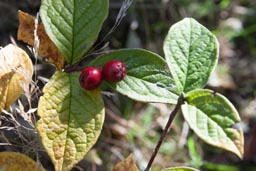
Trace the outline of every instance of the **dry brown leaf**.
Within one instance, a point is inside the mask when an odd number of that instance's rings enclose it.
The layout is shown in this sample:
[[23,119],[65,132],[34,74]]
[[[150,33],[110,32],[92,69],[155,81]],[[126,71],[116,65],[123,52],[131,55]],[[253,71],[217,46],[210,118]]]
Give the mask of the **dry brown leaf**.
[[0,114],[4,108],[5,110],[7,96],[8,88],[9,81],[11,76],[9,76],[13,73],[8,73],[1,77],[0,82]]
[[17,100],[22,93],[23,92],[23,88],[21,84],[24,84],[24,79],[23,75],[22,75],[18,73],[13,72],[9,78],[10,78],[9,81],[8,85],[6,101],[5,105],[5,109],[8,110],[11,105]]
[[[64,66],[64,59],[61,53],[56,46],[50,39],[46,33],[46,32],[42,23],[40,23],[39,22],[37,31],[37,35],[39,38],[40,42],[38,52],[41,57],[45,59],[50,63],[52,63],[56,65],[57,69],[61,70]],[[18,36],[18,40],[20,40],[30,45],[30,46],[34,46],[34,37],[35,21],[35,17],[32,16],[27,13],[21,11],[20,10],[18,14],[19,16],[19,21]]]
[[118,163],[113,169],[113,171],[139,171],[139,169],[137,167],[132,154],[130,154],[126,159]]
[[33,66],[31,61],[26,52],[10,43],[9,45],[5,47],[0,50],[0,112],[4,109],[8,110],[9,108],[14,102],[20,96],[23,91],[23,87],[28,85],[29,84],[30,84],[33,73]]
[[19,153],[13,152],[0,152],[0,170],[3,171],[42,171],[44,170],[41,165],[37,164],[36,163],[35,161],[25,155]]

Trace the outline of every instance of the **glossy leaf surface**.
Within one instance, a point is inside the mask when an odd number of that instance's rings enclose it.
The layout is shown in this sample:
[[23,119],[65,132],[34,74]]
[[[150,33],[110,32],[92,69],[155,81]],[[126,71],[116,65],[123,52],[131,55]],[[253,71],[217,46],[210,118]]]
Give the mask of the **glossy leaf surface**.
[[116,91],[133,99],[138,101],[149,102],[175,103],[176,103],[178,97],[175,93],[175,89],[172,77],[166,68],[166,64],[164,60],[158,55],[148,51],[139,49],[127,49],[125,50],[118,50],[109,52],[104,55],[99,57],[90,63],[90,65],[95,66],[101,67],[107,62],[113,60],[118,60],[122,62],[126,65],[127,74],[122,81],[118,82],[114,84],[110,84]]
[[42,0],[42,4],[40,10],[40,15],[46,31],[51,40],[54,42],[61,52],[68,64],[73,64],[79,60],[92,46],[96,39],[108,12],[108,0],[49,0]]

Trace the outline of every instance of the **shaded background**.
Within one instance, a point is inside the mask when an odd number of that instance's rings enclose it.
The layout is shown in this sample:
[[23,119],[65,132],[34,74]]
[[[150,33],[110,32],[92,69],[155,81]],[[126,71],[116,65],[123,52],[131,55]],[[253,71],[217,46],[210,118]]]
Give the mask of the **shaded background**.
[[[256,171],[256,165],[256,0],[250,0],[148,0],[135,0],[129,9],[126,16],[118,27],[104,42],[109,42],[109,48],[114,49],[134,47],[144,48],[164,56],[162,48],[164,39],[171,25],[186,17],[193,17],[210,30],[217,36],[220,44],[220,56],[218,65],[207,85],[207,88],[213,89],[225,95],[235,106],[238,110],[242,119],[241,125],[245,135],[245,156],[242,161],[232,154],[204,143],[189,129],[181,115],[177,117],[168,136],[162,146],[151,171],[156,171],[168,166],[174,166],[187,165],[209,171]],[[139,168],[143,169],[147,162],[164,126],[172,107],[164,104],[147,104],[135,102],[114,92],[111,96],[104,96],[106,107],[106,121],[100,139],[85,159],[78,164],[73,170],[92,170],[103,171],[110,170],[118,162],[127,157],[129,153],[133,153]],[[8,121],[8,116],[1,117],[0,142],[13,144],[0,146],[0,151],[18,151],[40,161],[49,170],[53,170],[51,162],[45,153],[35,132],[27,130]],[[0,45],[4,46],[10,43],[10,36],[16,39],[18,23],[17,16],[18,9],[34,15],[38,12],[40,4],[39,0],[30,1],[0,0]],[[99,39],[100,40],[108,33],[115,22],[119,10],[122,4],[122,0],[110,0],[110,7],[109,16],[103,26]],[[38,76],[42,78],[50,78],[55,68],[40,61],[34,66]],[[14,118],[27,127],[31,127],[16,112]],[[40,90],[45,83],[41,78],[38,83]],[[38,94],[33,99],[35,108],[38,100]],[[22,48],[27,49],[23,43],[17,42]],[[30,54],[34,61],[32,52]]]

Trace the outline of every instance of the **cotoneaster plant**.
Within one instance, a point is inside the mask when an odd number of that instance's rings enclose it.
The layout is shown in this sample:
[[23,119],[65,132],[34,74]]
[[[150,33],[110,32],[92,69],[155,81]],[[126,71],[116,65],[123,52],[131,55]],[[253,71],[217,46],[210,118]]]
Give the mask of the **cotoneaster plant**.
[[[141,49],[122,49],[103,52],[96,58],[83,64],[86,69],[80,73],[81,69],[80,65],[89,54],[108,13],[109,0],[78,1],[63,0],[59,1],[53,0],[42,0],[40,15],[43,24],[37,26],[39,30],[45,29],[46,34],[41,33],[37,35],[40,40],[39,53],[45,54],[53,51],[52,56],[46,55],[48,61],[54,63],[58,68],[44,88],[38,104],[38,114],[40,118],[37,122],[37,129],[43,145],[54,165],[56,171],[70,171],[76,163],[83,159],[96,142],[101,132],[105,116],[105,110],[100,88],[97,88],[102,80],[100,72],[97,68],[103,68],[102,75],[112,89],[134,100],[149,103],[155,102],[169,104],[175,106],[169,117],[168,121],[165,127],[146,168],[139,169],[149,171],[174,118],[179,113],[183,115],[190,128],[206,143],[232,152],[239,157],[243,158],[243,133],[240,127],[232,126],[241,121],[238,112],[229,100],[222,95],[211,90],[203,89],[217,63],[219,50],[217,39],[209,30],[192,18],[186,18],[172,25],[163,44],[164,58],[152,52]],[[163,169],[169,171],[195,171],[196,169],[185,167]],[[129,5],[131,1],[125,0],[118,16],[124,15],[124,11]],[[53,46],[44,50],[44,45],[49,43],[48,38]],[[23,28],[29,28],[26,23]],[[124,164],[123,169],[128,168]],[[33,25],[32,29],[37,28]]]

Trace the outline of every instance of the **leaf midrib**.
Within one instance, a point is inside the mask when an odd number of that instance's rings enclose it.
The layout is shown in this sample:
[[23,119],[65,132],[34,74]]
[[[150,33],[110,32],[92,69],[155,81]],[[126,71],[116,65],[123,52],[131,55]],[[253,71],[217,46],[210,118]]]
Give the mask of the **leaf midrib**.
[[75,10],[76,4],[76,0],[74,0],[73,13],[72,29],[72,46],[71,50],[72,48],[71,53],[71,61],[70,62],[72,65],[74,56],[75,45],[73,44],[75,44],[74,40],[75,38],[74,33],[75,35],[75,24],[73,23],[76,23],[76,14]]
[[[69,110],[68,121],[67,127],[66,138],[63,155],[63,159],[62,168],[62,170],[65,165],[65,161],[64,161],[67,157],[66,158],[67,144],[69,139],[68,137],[70,130],[70,119],[71,111]],[[72,91],[71,76],[73,75],[69,74],[66,76],[68,76],[69,82],[70,91],[69,102],[69,106],[68,110],[69,108],[70,110],[72,106],[71,102],[72,104],[72,97],[71,99],[72,95]]]
[[188,54],[187,58],[188,56],[188,61],[186,70],[186,74],[184,75],[186,75],[184,84],[182,92],[183,91],[184,93],[188,79],[188,75],[189,65],[191,61],[190,58],[191,60],[190,56],[191,50],[191,46],[192,32],[192,23],[190,18],[189,22],[190,28],[189,35],[190,33],[189,40],[189,49]]

